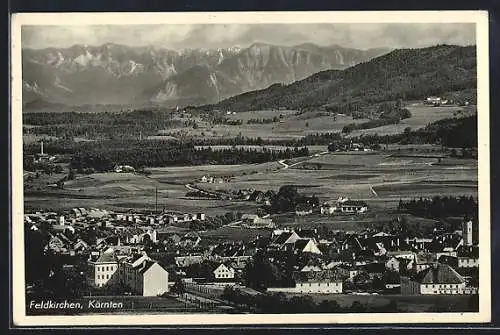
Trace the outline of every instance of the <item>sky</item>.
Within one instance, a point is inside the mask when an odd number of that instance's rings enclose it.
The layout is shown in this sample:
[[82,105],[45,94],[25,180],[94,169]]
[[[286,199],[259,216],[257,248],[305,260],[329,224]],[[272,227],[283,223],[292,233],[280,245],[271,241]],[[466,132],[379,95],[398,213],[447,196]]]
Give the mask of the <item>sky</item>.
[[191,48],[222,48],[235,46],[246,47],[256,42],[287,46],[295,45],[308,42],[323,46],[335,44],[356,49],[383,48],[415,48],[441,44],[449,44],[468,45],[475,44],[475,24],[471,23],[386,23],[382,24],[364,23],[336,23],[332,24],[188,24],[125,25],[23,26],[21,36],[23,48],[41,49],[49,47],[64,48],[77,44],[100,45],[107,43],[125,44],[131,46],[144,46],[148,45],[175,50]]

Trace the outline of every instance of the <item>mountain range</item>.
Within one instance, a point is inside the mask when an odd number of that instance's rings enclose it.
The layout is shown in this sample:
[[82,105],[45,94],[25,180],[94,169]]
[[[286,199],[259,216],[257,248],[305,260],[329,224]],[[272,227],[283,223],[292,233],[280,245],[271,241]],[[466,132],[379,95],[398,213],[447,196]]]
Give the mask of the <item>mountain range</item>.
[[302,80],[289,84],[275,84],[265,89],[248,92],[220,101],[219,103],[200,107],[202,109],[248,110],[275,109],[282,107],[290,109],[299,109],[315,106],[325,106],[339,110],[351,111],[360,107],[372,105],[381,102],[399,99],[407,100],[424,98],[426,96],[460,92],[466,92],[467,99],[473,99],[476,86],[476,46],[437,45],[432,47],[416,49],[397,49],[367,62],[363,62],[343,70],[331,70],[321,71]]
[[390,49],[375,49],[361,50],[345,48],[337,45],[323,47],[308,43],[291,47],[279,46],[261,43],[255,43],[246,48],[190,49],[176,51],[153,46],[137,47],[108,43],[99,46],[77,45],[67,48],[23,49],[22,54],[23,92],[23,105],[28,106],[59,104],[69,105],[106,104],[126,105],[135,104],[155,104],[170,107],[178,105],[199,105],[216,103],[229,97],[250,91],[263,89],[275,83],[289,84],[321,71],[335,69],[345,69],[387,53]]

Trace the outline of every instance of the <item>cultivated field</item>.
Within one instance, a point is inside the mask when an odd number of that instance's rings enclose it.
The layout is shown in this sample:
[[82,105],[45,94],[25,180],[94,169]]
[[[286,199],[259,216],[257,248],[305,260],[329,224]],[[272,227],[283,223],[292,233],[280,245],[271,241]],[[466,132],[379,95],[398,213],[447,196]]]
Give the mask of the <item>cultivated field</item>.
[[383,135],[390,135],[402,133],[408,126],[413,130],[424,127],[431,123],[443,119],[462,115],[456,111],[462,111],[468,113],[472,112],[471,107],[445,106],[447,107],[435,107],[418,104],[419,105],[406,107],[411,113],[413,117],[402,120],[399,124],[388,125],[376,128],[370,129],[355,130],[349,134],[349,137],[356,137],[362,135],[374,134]]
[[[438,195],[477,196],[477,161],[470,159],[455,159],[430,157],[409,155],[402,157],[392,156],[382,152],[352,152],[350,153],[330,153],[316,157],[312,156],[293,166],[287,168],[278,162],[242,165],[212,165],[183,167],[151,168],[149,176],[127,173],[98,173],[85,176],[78,176],[76,180],[66,182],[64,190],[50,190],[38,189],[26,191],[25,203],[28,208],[37,208],[106,207],[117,210],[130,209],[153,210],[156,204],[155,189],[158,189],[157,209],[167,209],[182,212],[204,212],[208,215],[223,214],[230,211],[254,212],[259,205],[248,201],[222,200],[186,197],[188,183],[207,190],[236,191],[242,189],[271,190],[278,191],[282,185],[296,185],[302,193],[319,197],[321,201],[336,199],[341,196],[368,201],[370,207],[394,209],[400,199],[406,199]],[[232,176],[231,181],[214,184],[200,182],[201,176]],[[53,177],[51,182],[55,182],[59,177]]]

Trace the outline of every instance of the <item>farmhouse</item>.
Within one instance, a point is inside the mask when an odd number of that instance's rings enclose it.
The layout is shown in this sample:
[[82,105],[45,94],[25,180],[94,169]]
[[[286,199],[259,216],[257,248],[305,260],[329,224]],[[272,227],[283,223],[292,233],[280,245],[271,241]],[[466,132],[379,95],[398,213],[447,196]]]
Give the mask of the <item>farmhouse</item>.
[[298,216],[303,216],[307,215],[312,214],[312,208],[308,206],[298,205],[300,206],[297,206],[295,213]]
[[253,228],[274,228],[274,224],[272,219],[267,217],[262,217],[262,218],[255,214],[243,214],[241,218],[243,224],[248,227]]
[[346,201],[341,203],[340,207],[340,211],[343,213],[352,214],[359,213],[363,213],[367,212],[368,208],[366,202],[362,201],[348,200]]
[[337,207],[338,206],[326,203],[322,205],[320,209],[320,213],[324,215],[330,215],[335,213],[336,210],[337,212]]
[[450,266],[446,264],[434,263],[431,267],[419,272],[411,278],[405,277],[401,277],[401,293],[407,295],[432,294],[464,294],[466,290],[466,284],[465,279]]
[[439,97],[435,96],[431,96],[426,98],[425,103],[431,105],[440,105],[442,103],[442,99]]
[[230,266],[224,264],[220,264],[215,270],[213,270],[214,277],[216,281],[233,281],[235,278],[235,269],[234,269]]
[[114,167],[114,171],[117,173],[124,173],[131,172],[135,172],[135,168],[129,165],[118,165]]

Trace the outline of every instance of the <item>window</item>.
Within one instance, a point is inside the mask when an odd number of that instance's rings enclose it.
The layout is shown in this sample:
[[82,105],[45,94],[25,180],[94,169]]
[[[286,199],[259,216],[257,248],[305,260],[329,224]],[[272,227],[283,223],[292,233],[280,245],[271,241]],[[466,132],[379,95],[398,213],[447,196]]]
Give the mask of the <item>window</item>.
[[100,279],[100,275],[97,275],[97,279]]

